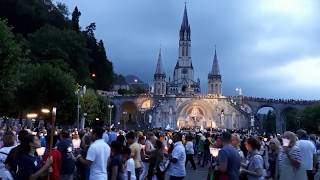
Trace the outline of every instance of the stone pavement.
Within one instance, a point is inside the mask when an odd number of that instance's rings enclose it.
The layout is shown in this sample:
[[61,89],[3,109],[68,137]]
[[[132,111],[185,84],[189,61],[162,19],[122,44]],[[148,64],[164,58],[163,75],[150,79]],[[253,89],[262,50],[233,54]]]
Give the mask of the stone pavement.
[[208,168],[206,167],[203,168],[199,166],[198,165],[196,170],[194,170],[191,168],[191,164],[189,163],[186,170],[187,170],[187,174],[186,178],[183,179],[186,180],[206,180],[207,178]]

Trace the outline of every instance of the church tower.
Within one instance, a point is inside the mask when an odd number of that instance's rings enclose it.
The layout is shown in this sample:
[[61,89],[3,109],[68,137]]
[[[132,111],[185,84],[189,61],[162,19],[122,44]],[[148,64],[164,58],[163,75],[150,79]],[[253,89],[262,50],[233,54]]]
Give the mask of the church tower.
[[157,95],[165,95],[166,93],[166,80],[165,82],[166,77],[165,73],[163,69],[162,62],[161,52],[161,48],[160,47],[159,54],[156,69],[154,76],[154,94]]
[[221,75],[219,70],[219,66],[217,57],[216,48],[215,51],[213,63],[211,71],[208,75],[208,94],[212,94],[214,95],[221,96],[222,94],[222,82]]
[[191,33],[190,26],[188,22],[187,10],[186,5],[185,5],[182,23],[181,26],[179,36],[180,34],[179,45],[179,54],[177,62],[174,71],[173,79],[175,84],[178,86],[179,92],[184,92],[189,86],[194,84],[194,71],[191,58]]

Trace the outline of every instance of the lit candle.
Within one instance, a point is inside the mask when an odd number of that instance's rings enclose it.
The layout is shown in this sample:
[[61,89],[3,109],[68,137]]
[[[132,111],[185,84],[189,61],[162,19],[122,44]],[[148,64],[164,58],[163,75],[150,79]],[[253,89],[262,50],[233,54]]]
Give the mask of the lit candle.
[[218,148],[210,148],[210,153],[213,157],[217,157],[219,153],[220,149]]
[[37,148],[36,151],[38,155],[39,156],[43,156],[45,151],[45,147],[39,147],[41,148]]

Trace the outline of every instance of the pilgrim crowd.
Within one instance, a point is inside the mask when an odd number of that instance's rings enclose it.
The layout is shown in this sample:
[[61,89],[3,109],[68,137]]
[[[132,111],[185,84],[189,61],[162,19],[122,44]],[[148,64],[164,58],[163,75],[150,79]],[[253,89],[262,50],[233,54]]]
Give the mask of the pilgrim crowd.
[[48,129],[42,128],[28,129],[12,126],[14,127],[2,127],[0,131],[0,178],[6,180],[48,179],[55,180],[163,180],[181,180],[187,177],[188,172],[193,171],[197,172],[199,169],[206,170],[208,176],[198,179],[219,180],[279,180],[319,180],[320,176],[319,159],[319,138],[302,130],[295,132],[288,131],[281,134],[270,135],[253,133],[243,131],[219,130],[208,131],[190,130],[178,131],[157,129],[142,131],[125,131],[113,128],[97,126],[80,130],[74,129]]

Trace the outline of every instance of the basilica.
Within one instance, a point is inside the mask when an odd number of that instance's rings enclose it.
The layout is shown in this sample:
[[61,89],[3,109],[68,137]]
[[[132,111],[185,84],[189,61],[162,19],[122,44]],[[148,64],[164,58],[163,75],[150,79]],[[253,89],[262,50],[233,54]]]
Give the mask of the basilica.
[[204,95],[201,95],[200,80],[194,78],[194,67],[192,63],[191,50],[191,28],[188,19],[187,9],[185,5],[182,22],[179,34],[179,51],[177,61],[174,68],[173,79],[167,78],[162,62],[161,49],[157,60],[156,69],[154,75],[154,82],[153,95],[156,106],[151,116],[153,120],[152,123],[154,127],[191,128],[199,127],[204,128],[215,128],[217,127],[233,129],[246,128],[248,125],[248,118],[234,106],[230,99],[222,95],[222,77],[219,70],[219,66],[217,54],[215,50],[211,69],[208,69],[208,93]]
[[[256,127],[257,129],[262,127],[262,121],[258,115],[259,109],[266,107],[271,107],[276,118],[276,131],[282,133],[286,128],[283,113],[289,109],[303,109],[308,106],[320,102],[318,101],[301,101],[263,98],[244,96],[239,89],[239,95],[235,96],[224,96],[222,90],[222,76],[220,72],[217,52],[214,49],[214,55],[210,61],[212,61],[212,67],[207,69],[208,74],[207,79],[208,93],[202,93],[200,86],[200,80],[194,78],[195,69],[192,62],[191,49],[191,27],[188,19],[187,8],[185,5],[181,27],[179,33],[179,51],[173,73],[173,78],[168,78],[162,62],[161,48],[155,64],[156,67],[153,79],[153,87],[151,93],[143,94],[121,95],[114,92],[101,92],[100,95],[108,97],[108,101],[113,105],[109,107],[110,119],[109,125],[113,124],[120,128],[128,129],[163,128],[177,129],[182,128],[196,128],[203,129],[214,128],[231,129],[252,128]],[[111,114],[114,114],[114,120],[111,120]],[[123,88],[121,84],[119,88]]]

